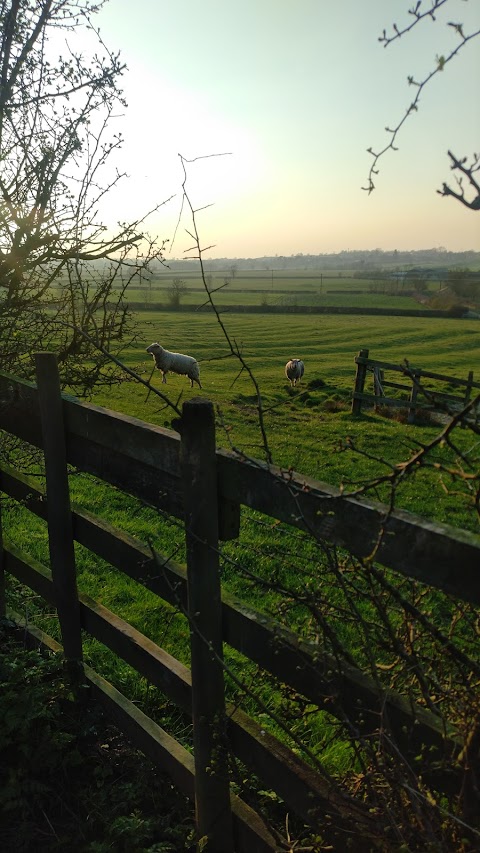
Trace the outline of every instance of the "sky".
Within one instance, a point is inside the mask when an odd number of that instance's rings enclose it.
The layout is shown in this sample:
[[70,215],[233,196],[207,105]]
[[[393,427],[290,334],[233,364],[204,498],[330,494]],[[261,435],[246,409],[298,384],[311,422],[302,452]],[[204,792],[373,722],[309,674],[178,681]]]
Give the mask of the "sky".
[[[180,155],[193,162],[186,163],[186,188],[196,214],[202,247],[212,246],[205,257],[249,257],[337,252],[350,249],[410,249],[444,247],[449,251],[480,250],[480,215],[435,192],[451,177],[447,149],[460,157],[480,151],[480,36],[470,44],[423,90],[418,112],[412,114],[398,136],[398,152],[388,151],[380,162],[375,191],[370,195],[360,188],[367,185],[371,158],[366,148],[381,149],[390,139],[384,128],[398,125],[415,93],[406,81],[409,74],[421,81],[435,65],[435,57],[446,53],[459,42],[448,22],[463,22],[466,33],[480,28],[480,0],[448,0],[434,23],[429,18],[385,49],[378,39],[384,29],[410,22],[413,0],[243,0],[234,3],[227,0],[110,0],[95,19],[109,48],[119,50],[128,67],[122,82],[129,107],[115,121],[126,139],[117,165],[131,176],[111,196],[104,216],[128,219],[174,196],[149,223],[150,232],[170,241],[167,257],[184,257],[192,241],[187,232],[192,227],[184,210],[178,229],[184,175]],[[432,0],[423,0],[422,7],[429,8]]]

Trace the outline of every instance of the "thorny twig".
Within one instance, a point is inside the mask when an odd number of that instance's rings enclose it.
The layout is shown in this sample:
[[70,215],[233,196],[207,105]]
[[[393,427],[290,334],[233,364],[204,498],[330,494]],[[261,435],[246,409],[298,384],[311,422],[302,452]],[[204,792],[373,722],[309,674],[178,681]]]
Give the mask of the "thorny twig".
[[[384,130],[391,135],[388,143],[380,150],[376,152],[370,146],[367,150],[373,159],[368,176],[367,186],[361,188],[371,194],[375,188],[374,177],[379,174],[378,164],[380,159],[390,150],[394,151],[398,150],[396,143],[399,132],[407,120],[418,108],[421,94],[425,88],[436,75],[444,70],[446,65],[464,48],[466,44],[480,35],[480,30],[476,30],[466,35],[461,23],[448,22],[448,26],[454,30],[460,39],[460,43],[446,55],[436,57],[436,66],[423,80],[417,81],[412,75],[408,75],[408,84],[415,87],[417,91],[413,100],[396,126],[392,128],[387,126]],[[465,166],[466,159],[460,160],[448,152],[452,162],[452,169],[458,169],[466,176],[478,194],[470,203],[465,197],[462,186],[459,181],[460,192],[456,193],[445,182],[439,193],[444,196],[452,196],[468,207],[474,210],[480,209],[480,192],[478,184],[473,177],[473,173],[478,167],[478,156],[474,155],[473,164],[469,167]],[[393,27],[394,35],[388,36],[385,28],[378,40],[386,47],[409,32],[426,17],[435,21],[435,12],[448,1],[446,0],[433,0],[430,8],[425,10],[421,8],[420,0],[408,12],[415,19],[407,26],[400,28],[394,22]]]
[[[202,280],[207,296],[207,300],[213,310],[231,353],[241,363],[241,372],[246,371],[254,387],[256,395],[259,424],[265,456],[268,464],[272,464],[272,455],[269,444],[265,424],[262,397],[258,383],[251,369],[245,359],[238,344],[230,335],[222,319],[207,283],[203,259],[203,254],[207,249],[201,247],[196,218],[198,210],[194,208],[186,187],[187,181],[187,171],[186,164],[203,158],[196,158],[189,160],[179,154],[184,176],[182,186],[184,198],[190,211],[193,233],[187,231],[194,241],[194,246],[188,252],[195,251],[197,255],[192,255],[199,261]],[[211,156],[223,156],[221,155],[207,155]]]
[[473,199],[468,200],[465,194],[462,177],[456,178],[458,191],[452,190],[447,183],[443,183],[442,190],[436,190],[441,196],[451,196],[461,203],[465,206],[473,210],[480,210],[480,184],[473,175],[480,170],[480,155],[474,154],[470,165],[466,165],[468,161],[466,157],[459,159],[449,150],[448,155],[452,162],[451,169],[460,171],[461,175],[466,177],[469,183],[477,195]]

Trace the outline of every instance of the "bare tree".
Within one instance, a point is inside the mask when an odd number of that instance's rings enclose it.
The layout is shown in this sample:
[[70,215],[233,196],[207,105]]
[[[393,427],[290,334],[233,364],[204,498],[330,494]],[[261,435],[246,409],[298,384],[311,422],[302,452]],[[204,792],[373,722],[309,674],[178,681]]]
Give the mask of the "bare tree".
[[[397,138],[404,124],[411,115],[418,110],[421,94],[435,76],[444,70],[450,61],[460,53],[468,43],[480,35],[480,28],[466,34],[463,23],[448,21],[447,26],[453,29],[458,38],[458,43],[448,54],[437,56],[435,67],[421,80],[416,80],[413,75],[408,76],[408,84],[415,89],[415,96],[396,125],[392,128],[385,127],[390,138],[386,145],[378,151],[374,151],[371,147],[367,149],[373,159],[370,168],[367,184],[363,189],[370,194],[375,188],[375,176],[379,174],[378,163],[388,150],[397,151]],[[443,196],[451,196],[472,210],[480,210],[480,185],[476,177],[480,167],[480,154],[473,154],[469,161],[467,157],[459,158],[449,150],[448,155],[451,162],[451,169],[455,172],[456,189],[452,189],[448,183],[444,182],[441,190],[436,191]],[[415,27],[427,20],[436,21],[436,12],[449,1],[447,0],[430,0],[430,6],[426,9],[422,0],[418,0],[407,12],[411,19],[401,28],[395,22],[389,34],[385,28],[379,40],[386,48],[394,41],[407,35]],[[470,197],[466,193],[464,178],[469,186]]]
[[[119,82],[125,67],[117,54],[110,53],[93,24],[93,16],[104,4],[83,0],[0,0],[0,361],[2,368],[27,377],[33,372],[32,351],[52,348],[58,355],[63,381],[78,393],[87,393],[99,381],[114,381],[115,362],[109,360],[108,353],[119,353],[129,338],[129,316],[124,297],[126,288],[156,259],[162,260],[162,249],[143,232],[145,218],[117,223],[114,230],[108,230],[100,214],[105,195],[115,188],[124,175],[110,165],[122,143],[121,133],[111,133],[111,124],[124,104]],[[85,47],[85,37],[93,47],[89,56]],[[79,34],[83,39],[81,48],[75,48]]]

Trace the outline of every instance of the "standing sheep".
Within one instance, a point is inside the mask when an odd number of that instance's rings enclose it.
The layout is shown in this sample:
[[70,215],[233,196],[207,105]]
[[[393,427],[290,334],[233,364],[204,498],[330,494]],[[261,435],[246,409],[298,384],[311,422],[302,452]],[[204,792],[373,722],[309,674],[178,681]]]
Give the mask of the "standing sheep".
[[162,347],[159,343],[155,342],[150,345],[146,350],[154,359],[156,367],[162,372],[162,383],[166,384],[166,374],[170,371],[182,375],[187,375],[190,379],[192,389],[195,381],[202,389],[199,376],[199,365],[195,358],[183,354],[170,352]]
[[291,386],[295,386],[297,382],[303,377],[304,373],[304,362],[299,359],[290,359],[287,363],[285,367],[285,374],[290,382]]

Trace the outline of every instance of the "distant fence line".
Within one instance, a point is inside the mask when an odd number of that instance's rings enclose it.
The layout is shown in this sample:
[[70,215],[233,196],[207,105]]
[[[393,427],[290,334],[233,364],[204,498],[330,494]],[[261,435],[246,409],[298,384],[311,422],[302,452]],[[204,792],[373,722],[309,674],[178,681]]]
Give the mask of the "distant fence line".
[[[314,536],[339,545],[361,558],[376,550],[376,561],[406,576],[422,580],[464,600],[480,603],[479,537],[362,499],[349,498],[327,484],[215,448],[213,405],[199,398],[185,402],[177,433],[61,395],[55,358],[47,353],[36,354],[37,386],[10,376],[0,374],[0,428],[44,451],[46,471],[46,492],[38,482],[4,465],[0,466],[0,490],[48,522],[51,562],[50,571],[4,538],[0,564],[0,590],[8,572],[57,608],[66,659],[79,667],[92,692],[131,739],[172,778],[178,788],[195,801],[198,836],[207,836],[212,853],[265,853],[278,849],[275,839],[252,808],[230,792],[225,754],[218,747],[219,721],[226,721],[221,742],[307,823],[315,827],[320,815],[331,814],[350,836],[353,830],[376,843],[377,825],[363,803],[345,793],[240,710],[226,705],[222,666],[224,642],[332,715],[348,713],[360,732],[375,731],[381,717],[403,749],[410,750],[421,741],[442,755],[459,750],[460,740],[435,714],[392,690],[384,690],[363,671],[322,651],[321,647],[303,642],[289,629],[220,589],[218,542],[239,536],[240,508],[242,504]],[[76,590],[74,547],[76,541],[171,604],[187,611],[191,628],[191,671],[103,606]],[[100,519],[70,504],[67,464],[92,475],[184,521],[187,550],[186,568],[157,553]],[[193,717],[194,757],[93,669],[82,665],[82,630],[99,639]],[[33,636],[53,650],[61,649],[51,638],[11,614]]]

